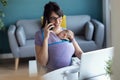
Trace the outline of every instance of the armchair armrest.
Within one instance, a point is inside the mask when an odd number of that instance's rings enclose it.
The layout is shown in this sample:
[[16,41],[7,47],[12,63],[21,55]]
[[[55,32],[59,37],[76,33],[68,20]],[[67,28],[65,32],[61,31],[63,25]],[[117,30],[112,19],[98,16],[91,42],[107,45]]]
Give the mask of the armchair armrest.
[[18,53],[19,51],[19,47],[15,36],[16,26],[15,25],[11,25],[8,30],[8,37],[10,48],[14,56],[15,57],[19,57]]
[[102,48],[103,47],[104,37],[104,25],[100,22],[94,19],[93,18],[91,22],[92,22],[94,26],[94,30],[93,39],[95,40],[95,44],[96,43],[98,48]]

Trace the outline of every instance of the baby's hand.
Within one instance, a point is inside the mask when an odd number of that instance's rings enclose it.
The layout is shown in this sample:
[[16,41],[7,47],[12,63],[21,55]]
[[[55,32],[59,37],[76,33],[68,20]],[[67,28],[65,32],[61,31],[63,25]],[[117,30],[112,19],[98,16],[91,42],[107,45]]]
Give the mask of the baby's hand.
[[70,37],[70,41],[72,42],[74,38],[74,36],[72,34]]

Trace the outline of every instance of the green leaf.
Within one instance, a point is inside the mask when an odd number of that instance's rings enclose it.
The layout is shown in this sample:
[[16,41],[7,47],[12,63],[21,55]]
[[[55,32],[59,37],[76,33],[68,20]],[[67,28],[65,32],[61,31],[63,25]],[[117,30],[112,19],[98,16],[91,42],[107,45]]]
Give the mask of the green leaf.
[[108,61],[106,61],[106,65],[105,69],[107,74],[111,75],[112,73],[112,67],[111,69],[112,65],[112,59],[110,57]]
[[5,13],[4,15],[3,11],[0,10],[0,17],[5,17]]
[[7,0],[0,0],[0,1],[4,7],[5,6],[7,5]]
[[1,31],[4,27],[4,24],[1,18],[0,19],[0,29]]

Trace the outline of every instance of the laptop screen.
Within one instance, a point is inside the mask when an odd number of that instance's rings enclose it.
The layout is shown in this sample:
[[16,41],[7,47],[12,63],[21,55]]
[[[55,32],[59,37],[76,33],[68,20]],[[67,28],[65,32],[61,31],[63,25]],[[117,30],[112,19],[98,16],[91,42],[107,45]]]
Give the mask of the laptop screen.
[[106,64],[106,60],[107,62],[111,57],[112,59],[113,51],[113,47],[109,47],[111,48],[107,48],[93,51],[87,52],[82,54],[80,68],[80,72],[79,77],[80,79],[78,80],[85,80],[89,78],[95,77],[106,73],[105,68]]

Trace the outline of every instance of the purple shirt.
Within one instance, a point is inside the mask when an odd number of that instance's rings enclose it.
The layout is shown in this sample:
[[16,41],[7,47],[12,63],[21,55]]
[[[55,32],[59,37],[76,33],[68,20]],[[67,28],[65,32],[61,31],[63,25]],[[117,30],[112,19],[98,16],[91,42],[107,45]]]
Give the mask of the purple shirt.
[[[47,67],[48,72],[51,71],[64,67],[69,66],[71,64],[71,60],[72,56],[73,55],[75,51],[74,47],[72,43],[68,41],[64,41],[60,39],[57,35],[52,32],[51,32],[49,36],[48,43],[48,62],[46,67]],[[44,32],[42,31],[38,31],[35,36],[35,45],[37,45],[42,46],[42,45],[44,38]]]

